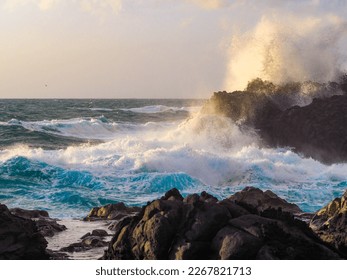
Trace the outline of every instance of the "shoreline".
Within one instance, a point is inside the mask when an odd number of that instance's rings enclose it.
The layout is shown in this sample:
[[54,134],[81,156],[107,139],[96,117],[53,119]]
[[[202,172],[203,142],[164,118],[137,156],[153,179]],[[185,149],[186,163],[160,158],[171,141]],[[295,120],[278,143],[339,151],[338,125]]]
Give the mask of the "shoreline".
[[[221,201],[206,192],[188,195],[184,199],[177,189],[171,189],[162,197],[146,204],[142,208],[125,206],[123,203],[111,204],[93,208],[84,219],[68,219],[58,220],[50,218],[46,211],[15,209],[17,214],[31,216],[31,219],[21,218],[6,212],[1,213],[21,222],[36,224],[36,229],[46,235],[44,241],[40,241],[41,246],[45,246],[46,258],[55,259],[93,260],[98,259],[239,259],[338,259],[347,257],[346,246],[343,241],[346,236],[346,231],[341,224],[345,216],[347,190],[343,196],[334,200],[314,214],[303,212],[297,205],[289,203],[272,192],[249,187]],[[0,253],[6,249],[0,239]],[[14,259],[22,259],[16,254]],[[53,233],[46,228],[50,226]],[[312,252],[306,250],[311,247]],[[4,257],[0,254],[0,259]]]
[[[65,225],[67,229],[61,232],[56,233],[53,237],[46,237],[47,243],[48,241],[47,248],[48,250],[57,251],[74,243],[81,242],[82,238],[86,233],[91,232],[96,229],[102,229],[106,231],[110,234],[112,234],[112,231],[108,229],[110,222],[101,220],[97,221],[83,221],[83,219],[65,219],[59,221],[59,223]],[[89,250],[83,251],[69,252],[65,252],[69,259],[78,260],[94,260],[99,258],[103,256],[104,250],[108,247],[106,246],[104,247],[96,247]],[[111,236],[107,236],[104,240],[108,242],[111,240]]]

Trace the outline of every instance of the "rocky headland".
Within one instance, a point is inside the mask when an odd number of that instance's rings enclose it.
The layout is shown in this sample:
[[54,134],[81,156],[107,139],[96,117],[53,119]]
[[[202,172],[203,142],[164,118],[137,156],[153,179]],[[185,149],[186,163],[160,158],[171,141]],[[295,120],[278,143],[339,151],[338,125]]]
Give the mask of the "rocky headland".
[[260,137],[264,146],[275,147],[290,147],[296,152],[304,156],[313,158],[327,164],[343,162],[347,161],[347,109],[347,80],[345,76],[340,83],[319,84],[310,82],[304,83],[291,83],[279,86],[259,79],[252,81],[244,91],[226,92],[216,92],[205,105],[201,112],[208,114],[218,114],[229,118],[242,127],[254,129]]

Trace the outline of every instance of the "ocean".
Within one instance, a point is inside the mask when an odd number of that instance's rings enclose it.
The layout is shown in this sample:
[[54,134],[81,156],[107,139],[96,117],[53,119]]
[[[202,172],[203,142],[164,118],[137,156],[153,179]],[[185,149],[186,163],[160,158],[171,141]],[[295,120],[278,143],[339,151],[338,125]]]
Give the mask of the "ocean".
[[123,202],[128,205],[143,205],[152,200],[160,197],[168,190],[175,187],[184,195],[206,191],[220,199],[225,198],[247,186],[253,186],[265,190],[269,189],[281,197],[296,204],[304,211],[314,212],[336,197],[341,196],[347,186],[347,164],[326,165],[309,158],[304,158],[294,152],[289,148],[265,148],[260,145],[256,131],[244,130],[229,119],[220,116],[201,114],[200,109],[205,101],[199,100],[146,99],[84,100],[4,100],[0,101],[0,202],[10,207],[47,210],[54,218],[79,218],[85,216],[92,207],[119,202]]

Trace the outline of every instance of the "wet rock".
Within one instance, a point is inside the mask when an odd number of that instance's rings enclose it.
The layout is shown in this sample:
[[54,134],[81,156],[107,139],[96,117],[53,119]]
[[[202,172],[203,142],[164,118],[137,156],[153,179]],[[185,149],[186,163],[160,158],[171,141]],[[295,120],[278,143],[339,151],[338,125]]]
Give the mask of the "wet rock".
[[268,126],[263,128],[262,136],[270,146],[294,147],[295,151],[307,157],[311,157],[322,162],[330,164],[347,161],[347,129],[346,125],[347,119],[347,95],[341,95],[323,99],[314,99],[312,103],[303,107],[295,106],[284,111],[275,118],[269,122]]
[[248,231],[238,229],[234,227],[227,226],[221,229],[212,240],[213,247],[216,252],[218,252],[220,259],[236,259],[240,260],[245,259],[255,259],[259,250],[262,245],[261,239],[247,232]]
[[109,235],[105,230],[101,229],[97,229],[92,231],[92,233],[88,233],[82,236],[80,242],[76,242],[69,245],[60,249],[61,252],[67,252],[69,253],[86,251],[95,248],[100,247],[104,247],[108,246],[108,242],[103,239]]
[[83,240],[84,239],[91,236],[98,237],[103,237],[110,236],[110,235],[106,230],[102,229],[96,229],[94,230],[90,233],[91,232],[87,233],[80,238],[81,239]]
[[239,192],[229,197],[228,200],[234,202],[239,205],[246,209],[247,209],[253,213],[259,214],[267,210],[272,208],[277,210],[280,209],[284,212],[288,212],[294,214],[298,213],[302,213],[301,209],[297,205],[290,203],[279,197],[275,194],[272,191],[268,190],[264,192],[257,188],[251,187],[247,187]]
[[86,221],[90,221],[102,219],[115,220],[119,220],[125,216],[134,215],[140,211],[140,207],[127,207],[124,203],[120,202],[122,203],[110,204],[104,206],[92,208],[88,215],[83,219]]
[[[264,146],[277,147],[290,147],[296,152],[304,156],[313,158],[322,162],[330,164],[347,161],[347,129],[346,125],[347,119],[347,112],[346,77],[337,83],[321,84],[310,82],[306,83],[291,83],[279,86],[259,79],[252,81],[244,91],[226,92],[216,92],[204,106],[202,112],[206,114],[213,114],[222,115],[232,119],[236,123],[244,129],[250,129],[256,131]],[[304,97],[300,94],[302,86],[314,89]]]
[[318,235],[321,239],[328,243],[332,245],[340,251],[347,257],[347,190],[341,198],[336,198],[327,205],[317,212],[310,222],[310,226]]
[[0,204],[0,259],[15,259],[19,260],[26,259],[38,260],[45,259],[49,259],[49,256],[46,251],[47,242],[38,230],[36,225],[33,221],[16,216],[12,214],[4,204]]
[[30,219],[35,222],[39,231],[42,235],[46,237],[50,237],[54,236],[55,233],[60,232],[66,230],[66,226],[59,224],[57,219],[54,219],[50,218],[48,212],[43,210],[29,210],[18,208],[13,208],[9,211],[14,215],[27,219]]
[[41,210],[29,210],[18,208],[11,208],[10,211],[13,215],[27,219],[42,218],[49,218],[49,215],[47,211]]
[[70,259],[68,255],[66,254],[68,253],[58,251],[54,251],[54,250],[47,249],[46,251],[49,256],[49,259],[52,260],[68,260]]
[[[190,195],[183,199],[177,194],[177,190],[172,190],[160,199],[154,201],[145,206],[138,215],[124,218],[115,227],[115,233],[102,259],[337,259],[341,257],[338,252],[328,246],[314,234],[307,224],[294,218],[293,213],[301,210],[270,192],[264,192],[254,188],[247,188],[240,193],[236,194],[229,199],[220,201],[206,193]],[[255,199],[258,195],[259,201]]]

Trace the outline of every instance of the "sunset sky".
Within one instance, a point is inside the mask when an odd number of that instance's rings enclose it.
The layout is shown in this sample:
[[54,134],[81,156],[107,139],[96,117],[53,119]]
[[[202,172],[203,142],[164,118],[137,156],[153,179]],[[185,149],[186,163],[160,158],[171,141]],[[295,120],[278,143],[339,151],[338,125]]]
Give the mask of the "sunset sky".
[[[239,0],[0,0],[0,98],[207,98],[214,91],[232,88],[240,79],[235,68],[243,71],[254,70],[251,74],[242,72],[242,77],[251,78],[264,68],[262,64],[263,56],[258,53],[251,56],[244,52],[240,45],[262,36],[264,29],[279,32],[272,23],[286,15],[291,14],[291,19],[286,21],[288,25],[303,19],[307,28],[302,30],[302,24],[297,24],[294,31],[295,37],[290,35],[291,40],[297,42],[300,37],[311,36],[307,43],[321,47],[325,59],[318,67],[328,67],[323,74],[335,75],[334,64],[339,61],[344,68],[343,53],[336,58],[333,53],[340,51],[346,35],[346,24],[344,20],[347,10],[346,1],[290,0],[286,1],[274,0],[255,1]],[[309,35],[318,30],[330,35],[322,41]],[[293,48],[275,54],[285,63],[284,54],[293,53]],[[298,65],[304,70],[297,71],[298,75],[312,70],[300,61]],[[279,81],[292,76],[285,74],[275,77]],[[307,78],[321,77],[316,73],[307,75]],[[304,53],[295,43],[296,52]],[[325,48],[324,41],[334,42]],[[326,66],[325,60],[331,60],[331,65]],[[252,50],[253,46],[248,44],[245,49]],[[255,47],[264,43],[256,40]],[[265,43],[269,44],[275,41],[269,39]],[[239,43],[237,51],[235,47],[235,41]],[[312,53],[313,46],[306,51]],[[269,70],[264,77],[271,75]],[[253,65],[255,59],[259,62]],[[244,81],[238,83],[243,86]]]

